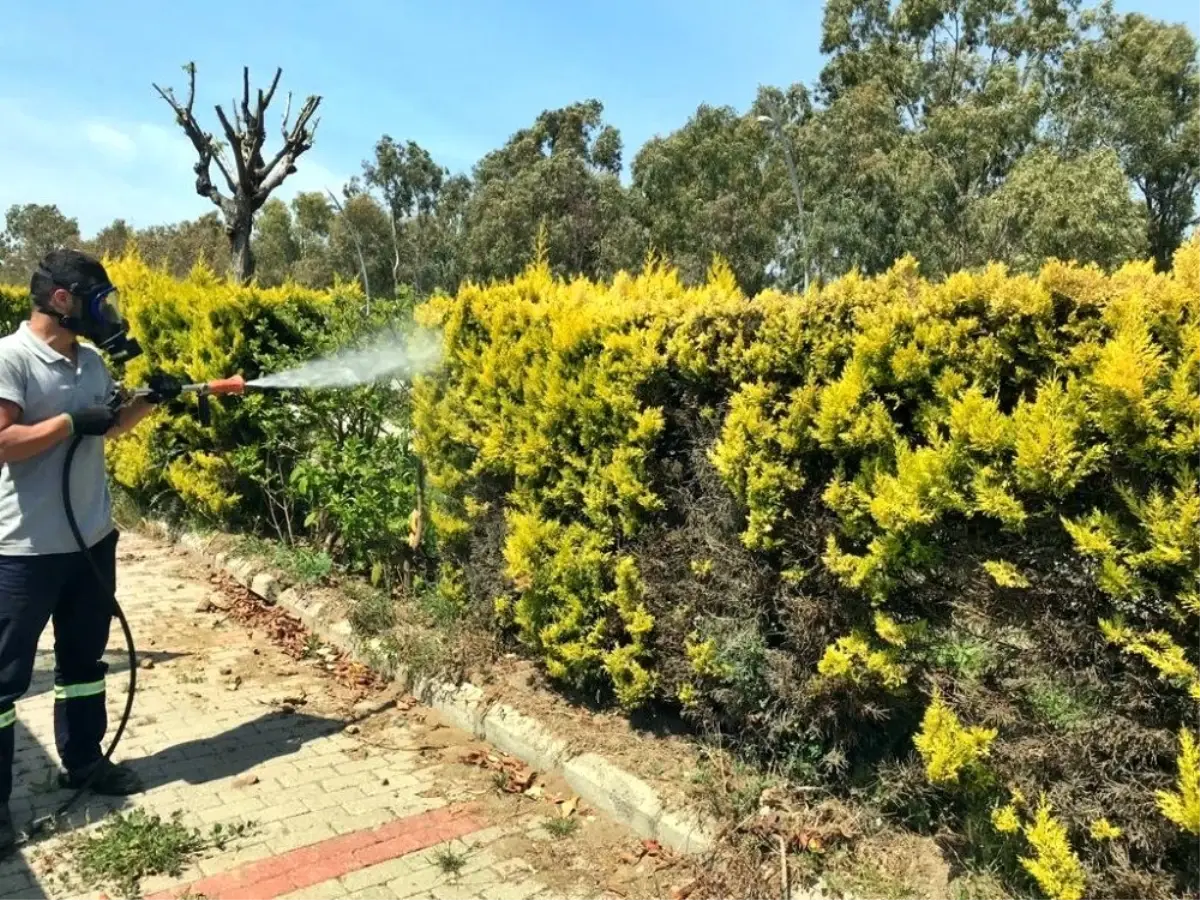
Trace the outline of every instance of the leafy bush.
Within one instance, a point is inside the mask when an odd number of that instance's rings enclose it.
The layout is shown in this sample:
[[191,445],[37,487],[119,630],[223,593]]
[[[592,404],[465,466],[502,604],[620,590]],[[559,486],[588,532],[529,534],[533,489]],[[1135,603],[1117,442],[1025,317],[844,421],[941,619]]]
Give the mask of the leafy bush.
[[[1200,444],[1200,239],[1191,241],[1165,275],[1135,263],[1108,275],[1094,267],[1051,261],[1035,276],[1011,275],[998,265],[929,283],[909,258],[875,279],[853,275],[802,296],[742,296],[727,268],[717,264],[705,285],[689,289],[661,265],[607,284],[557,280],[538,264],[510,283],[466,287],[421,306],[419,319],[444,331],[445,367],[417,385],[414,415],[419,449],[429,469],[441,553],[464,570],[473,595],[565,685],[633,707],[676,703],[699,725],[738,735],[745,752],[779,761],[805,777],[849,786],[884,768],[910,785],[894,796],[880,779],[879,799],[915,823],[979,833],[1010,787],[1045,799],[1025,828],[1034,857],[1007,856],[1011,879],[1033,878],[1051,896],[1167,895],[1196,888],[1197,850],[1181,822],[1191,822],[1177,734],[1195,728],[1200,502],[1195,464]],[[1102,819],[1122,834],[1095,839],[1090,827]]]
[[[218,526],[271,535],[290,544],[313,544],[311,563],[319,567],[323,552],[379,579],[399,569],[412,554],[407,544],[417,491],[417,464],[409,448],[408,403],[404,387],[377,384],[351,389],[251,393],[241,398],[212,398],[210,426],[197,421],[195,398],[180,398],[166,415],[154,415],[107,449],[113,476],[144,505],[169,516],[199,519]],[[375,301],[366,315],[361,291],[349,284],[322,293],[292,285],[269,289],[234,285],[199,266],[181,281],[131,256],[106,262],[110,275],[121,291],[122,311],[145,352],[115,374],[128,386],[138,386],[156,369],[194,382],[241,372],[248,380],[366,341],[390,330],[403,333],[411,326],[411,301],[406,297]],[[27,288],[1,288],[0,312],[13,326],[29,312]]]
[[17,327],[19,322],[29,317],[31,306],[29,291],[27,286],[12,286],[0,284],[0,325],[7,334]]

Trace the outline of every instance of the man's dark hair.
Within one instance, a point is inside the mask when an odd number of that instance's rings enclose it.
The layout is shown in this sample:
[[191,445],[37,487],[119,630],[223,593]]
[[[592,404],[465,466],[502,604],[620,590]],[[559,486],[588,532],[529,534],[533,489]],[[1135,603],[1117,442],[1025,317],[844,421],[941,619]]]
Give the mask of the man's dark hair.
[[30,280],[30,289],[33,305],[38,308],[46,307],[55,288],[63,288],[77,295],[86,296],[99,288],[107,286],[111,283],[103,265],[97,258],[78,250],[67,248],[62,248],[51,251],[43,258]]

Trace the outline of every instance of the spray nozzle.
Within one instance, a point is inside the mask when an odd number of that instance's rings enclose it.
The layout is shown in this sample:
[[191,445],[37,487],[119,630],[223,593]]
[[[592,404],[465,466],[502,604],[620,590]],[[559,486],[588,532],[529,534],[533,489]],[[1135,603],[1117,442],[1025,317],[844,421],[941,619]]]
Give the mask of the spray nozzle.
[[212,380],[203,385],[199,386],[207,389],[207,393],[220,395],[237,394],[241,394],[245,392],[246,386],[246,382],[243,376],[239,375],[235,375],[227,378]]

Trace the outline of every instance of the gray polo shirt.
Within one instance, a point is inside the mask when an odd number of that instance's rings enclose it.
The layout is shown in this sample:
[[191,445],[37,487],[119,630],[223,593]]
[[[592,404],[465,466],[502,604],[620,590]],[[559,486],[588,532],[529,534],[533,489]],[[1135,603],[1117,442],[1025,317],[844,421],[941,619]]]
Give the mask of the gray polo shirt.
[[[0,397],[22,407],[19,424],[34,424],[61,414],[106,403],[115,386],[98,350],[80,343],[75,363],[34,335],[26,321],[14,332],[0,339]],[[0,464],[0,555],[28,556],[77,552],[79,548],[71,533],[62,503],[62,470],[69,441],[63,441],[48,450],[26,460]],[[109,535],[114,527],[102,437],[84,437],[72,463],[71,497],[76,519],[85,540],[90,547]]]

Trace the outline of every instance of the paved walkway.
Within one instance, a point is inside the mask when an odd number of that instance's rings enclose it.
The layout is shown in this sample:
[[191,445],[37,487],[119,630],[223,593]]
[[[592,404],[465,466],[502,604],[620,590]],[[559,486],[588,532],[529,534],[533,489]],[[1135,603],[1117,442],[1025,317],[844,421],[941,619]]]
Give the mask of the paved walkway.
[[[166,816],[181,810],[184,822],[203,828],[252,823],[246,836],[202,856],[177,878],[154,877],[142,882],[146,896],[227,898],[324,897],[505,898],[666,896],[683,877],[683,864],[650,852],[626,830],[580,808],[577,828],[545,826],[574,805],[567,786],[542,779],[527,793],[507,793],[494,751],[437,720],[436,714],[402,698],[335,679],[328,653],[296,661],[232,614],[202,562],[144,537],[127,533],[120,544],[119,597],[131,619],[142,659],[133,721],[116,754],[139,770],[150,789],[126,802],[87,798],[70,817],[69,829],[92,827],[115,809],[138,807]],[[49,811],[66,797],[49,781],[56,762],[52,730],[52,634],[46,631],[33,686],[18,704],[15,816],[19,824]],[[0,863],[0,898],[116,895],[110,886],[83,887],[62,875],[72,872],[71,856],[53,836]],[[127,669],[116,623],[109,651],[109,719],[114,725],[124,703]],[[203,610],[213,597],[221,607]]]

